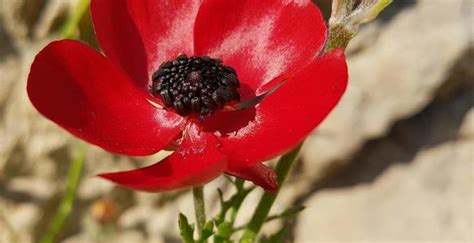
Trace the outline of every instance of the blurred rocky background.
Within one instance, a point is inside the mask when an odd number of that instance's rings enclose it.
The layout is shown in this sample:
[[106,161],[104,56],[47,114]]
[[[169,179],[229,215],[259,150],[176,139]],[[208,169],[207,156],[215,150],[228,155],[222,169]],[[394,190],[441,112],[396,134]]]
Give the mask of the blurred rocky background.
[[[340,105],[308,140],[295,167],[274,208],[276,213],[290,205],[306,205],[306,210],[288,223],[287,242],[474,242],[474,188],[474,61],[473,22],[474,0],[395,0],[375,22],[362,27],[360,34],[351,42],[347,52],[350,71],[350,85]],[[0,0],[0,242],[38,242],[49,224],[65,191],[67,172],[79,142],[74,138],[38,114],[28,100],[25,88],[29,67],[36,53],[47,43],[57,37],[66,17],[74,10],[76,0]],[[179,242],[177,227],[177,212],[193,215],[192,199],[188,191],[155,194],[135,192],[119,188],[94,177],[96,173],[134,168],[155,162],[158,158],[130,158],[109,154],[90,145],[87,150],[86,165],[80,184],[75,205],[58,238],[61,242]],[[216,187],[228,187],[226,180],[220,177],[206,188],[209,213],[215,212],[217,204]],[[96,46],[87,13],[80,22],[80,38]],[[261,191],[256,189],[248,198],[241,213],[243,220],[250,215]],[[330,0],[318,0],[319,4],[328,16],[330,9]],[[267,224],[265,232],[277,230],[280,222]]]

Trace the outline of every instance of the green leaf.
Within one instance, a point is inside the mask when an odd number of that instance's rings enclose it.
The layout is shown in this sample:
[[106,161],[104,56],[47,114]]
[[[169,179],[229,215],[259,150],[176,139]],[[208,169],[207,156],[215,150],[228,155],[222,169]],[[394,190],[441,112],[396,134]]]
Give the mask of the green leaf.
[[[277,215],[272,216],[268,217],[266,221],[264,222],[266,223],[275,219],[282,219],[286,220],[292,218],[305,209],[305,207],[303,206],[296,206],[288,209]],[[284,224],[282,228],[276,233],[267,238],[263,238],[260,242],[265,243],[283,243],[288,230],[287,225],[288,224]]]
[[240,191],[244,190],[244,185],[245,181],[241,179],[237,178],[236,178],[234,182],[233,180],[233,184],[238,192],[242,192]]
[[228,222],[223,222],[217,226],[217,232],[214,237],[214,243],[216,243],[231,242],[230,239],[230,238],[233,232],[232,229],[232,225]]
[[217,231],[214,237],[214,243],[225,242],[232,242],[230,239],[232,235],[233,231],[233,226],[239,210],[243,202],[248,195],[252,190],[256,188],[255,186],[245,187],[244,185],[244,181],[240,179],[233,180],[230,178],[227,179],[234,185],[236,191],[229,199],[225,200],[223,193],[219,188],[218,193],[220,204],[220,210],[217,216],[214,217],[214,223],[217,229]]
[[215,220],[216,225],[218,225],[225,221],[226,215],[228,210],[232,207],[233,203],[233,199],[235,196],[235,195],[231,197],[232,198],[228,200],[224,200],[223,196],[223,192],[219,189],[218,190],[220,203],[220,207],[221,209],[219,213],[215,218],[214,220]]
[[219,188],[217,189],[219,198],[221,204],[224,204],[225,202],[223,194],[223,191]]
[[187,243],[194,243],[195,241],[193,236],[194,234],[194,226],[193,224],[189,224],[188,220],[184,214],[180,213],[179,216],[179,220],[178,222],[181,236],[182,236],[184,242]]
[[269,216],[265,221],[265,223],[269,222],[276,219],[280,219],[287,220],[294,217],[299,213],[305,209],[305,207],[303,206],[297,206],[287,209],[280,214]]
[[208,221],[204,226],[202,230],[201,231],[200,237],[198,241],[198,242],[202,242],[206,241],[209,237],[213,235],[214,231],[214,223],[212,221]]
[[365,21],[366,22],[368,22],[376,18],[380,13],[382,11],[394,1],[392,0],[381,0],[373,7],[372,11],[369,16]]
[[217,226],[222,223],[226,220],[226,216],[229,210],[229,209],[233,209],[233,213],[231,221],[234,221],[237,213],[241,205],[250,192],[256,187],[252,186],[247,188],[243,187],[243,181],[239,179],[240,180],[236,180],[235,185],[237,191],[234,195],[233,194],[229,200],[225,200],[223,196],[223,192],[218,188],[218,193],[219,197],[221,210],[214,220]]
[[[305,207],[303,206],[296,206],[285,210],[285,211],[279,214],[268,216],[265,221],[264,224],[277,219],[287,220],[292,218],[305,209]],[[242,226],[240,226],[233,229],[234,232],[244,229],[244,227]]]
[[292,207],[286,210],[280,214],[280,218],[287,219],[291,218],[295,216],[299,213],[305,209],[305,207],[303,206],[294,206],[296,207]]
[[288,225],[285,224],[279,231],[274,234],[269,236],[268,238],[262,239],[259,241],[262,243],[284,243],[285,239],[286,234],[287,236],[288,229]]

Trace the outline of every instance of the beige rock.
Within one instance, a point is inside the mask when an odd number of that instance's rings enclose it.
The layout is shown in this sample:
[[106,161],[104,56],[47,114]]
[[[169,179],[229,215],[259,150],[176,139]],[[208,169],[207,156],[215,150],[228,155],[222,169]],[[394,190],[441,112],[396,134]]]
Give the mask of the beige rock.
[[0,204],[0,207],[5,210],[4,214],[8,216],[9,224],[11,225],[11,229],[5,233],[11,239],[16,239],[20,242],[32,242],[33,235],[31,233],[25,234],[22,232],[31,232],[34,230],[35,224],[41,215],[42,213],[39,207],[31,203],[23,203],[19,205],[9,206],[4,206]]
[[347,92],[338,106],[307,141],[302,156],[305,162],[304,174],[299,176],[311,180],[324,175],[326,169],[338,162],[343,162],[367,140],[383,135],[394,122],[417,112],[430,102],[435,91],[446,81],[452,67],[468,48],[472,46],[471,32],[472,26],[469,15],[464,8],[466,1],[460,0],[440,1],[420,0],[397,14],[387,25],[377,22],[363,28],[348,50],[350,54],[348,60],[350,80]]
[[[104,234],[104,233],[93,236],[86,234],[80,234],[69,237],[61,242],[70,243],[87,243],[91,242],[96,243],[96,242],[105,243],[137,243],[146,242],[145,237],[142,232],[135,230],[124,230],[120,232],[108,232],[108,234]],[[151,242],[162,243],[163,241],[156,239]]]
[[[325,190],[315,194],[304,204],[308,206],[301,216],[296,232],[296,242],[330,242],[349,241],[372,242],[426,241],[435,242],[473,242],[474,206],[473,202],[474,190],[474,159],[473,154],[474,140],[470,138],[456,140],[423,150],[411,161],[407,163],[401,159],[393,166],[380,175],[370,184],[360,184],[354,187],[345,187]],[[383,153],[368,159],[376,163],[378,159],[384,157]],[[395,146],[390,144],[386,146],[393,153]]]
[[459,137],[460,135],[461,139],[466,138],[473,138],[474,136],[474,109],[472,109],[466,116],[465,121],[462,126],[460,130]]

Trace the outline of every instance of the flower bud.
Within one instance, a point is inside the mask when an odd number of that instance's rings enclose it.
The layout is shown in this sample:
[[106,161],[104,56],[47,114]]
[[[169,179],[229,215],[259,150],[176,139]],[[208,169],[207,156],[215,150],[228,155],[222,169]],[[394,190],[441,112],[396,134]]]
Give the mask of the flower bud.
[[95,201],[90,208],[90,213],[94,219],[94,220],[100,224],[104,224],[112,222],[117,218],[117,208],[115,202],[110,199],[106,198],[102,198]]

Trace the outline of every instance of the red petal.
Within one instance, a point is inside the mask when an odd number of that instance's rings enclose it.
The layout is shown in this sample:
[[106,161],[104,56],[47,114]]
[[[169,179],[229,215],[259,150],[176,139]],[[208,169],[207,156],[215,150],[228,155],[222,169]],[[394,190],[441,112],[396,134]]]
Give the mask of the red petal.
[[145,168],[130,171],[113,173],[98,175],[123,186],[136,190],[153,191],[170,190],[201,185],[213,179],[222,173],[226,167],[226,161],[223,155],[217,150],[218,142],[214,135],[209,133],[200,132],[196,125],[191,125],[187,130],[184,140],[179,148],[171,155],[160,162]]
[[319,10],[310,0],[257,0],[208,0],[203,3],[196,19],[195,34],[195,54],[200,55],[207,55],[223,59],[225,64],[234,67],[237,71],[240,81],[244,84],[241,90],[241,94],[244,99],[254,96],[257,89],[283,73],[300,69],[300,67],[310,63],[322,48],[326,39],[326,26]]
[[33,62],[29,76],[27,89],[31,102],[42,114],[78,137],[112,152],[134,155],[148,155],[159,151],[177,136],[183,127],[183,120],[180,116],[157,109],[148,103],[145,96],[135,88],[131,82],[104,57],[91,48],[77,41],[65,40],[51,43],[38,54]]
[[162,62],[176,58],[179,53],[193,54],[193,29],[195,17],[199,8],[201,0],[93,0],[91,4],[92,15],[97,36],[102,48],[107,56],[117,65],[123,68],[136,82],[138,86],[146,88],[149,78]]
[[230,169],[226,171],[226,173],[240,178],[246,180],[251,181],[255,184],[260,186],[264,188],[264,190],[272,192],[277,190],[278,188],[277,175],[273,169],[262,164],[257,164],[257,165],[250,167],[239,169]]
[[[291,77],[278,89],[273,93],[269,95],[258,105],[254,108],[235,112],[225,112],[217,113],[204,124],[208,129],[217,131],[221,136],[222,149],[232,163],[228,163],[230,167],[240,168],[253,165],[259,162],[273,158],[291,149],[304,139],[327,115],[339,101],[345,90],[347,83],[347,68],[343,51],[339,49],[326,54],[316,60],[302,71]],[[238,120],[231,117],[240,117],[238,122],[226,122],[233,119]]]

